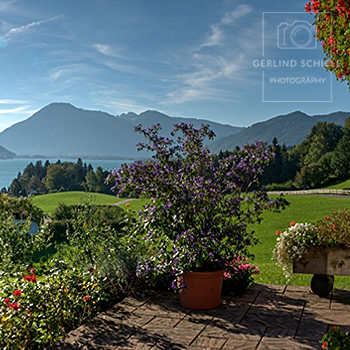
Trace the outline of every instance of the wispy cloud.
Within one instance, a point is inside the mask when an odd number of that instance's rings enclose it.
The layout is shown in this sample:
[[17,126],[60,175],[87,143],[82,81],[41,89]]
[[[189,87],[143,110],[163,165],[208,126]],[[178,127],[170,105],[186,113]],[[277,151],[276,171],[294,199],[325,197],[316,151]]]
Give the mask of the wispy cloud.
[[3,34],[3,39],[10,40],[14,37],[20,34],[22,34],[28,31],[34,27],[37,27],[45,23],[53,21],[58,19],[62,17],[63,16],[56,16],[51,18],[42,20],[40,21],[32,22],[22,26],[14,28],[11,28],[4,36]]
[[246,85],[253,82],[251,65],[249,62],[253,60],[254,55],[260,52],[261,45],[257,43],[257,38],[261,35],[260,24],[253,21],[251,26],[242,25],[248,15],[252,13],[254,9],[249,5],[242,4],[233,10],[225,12],[219,21],[211,25],[211,32],[202,43],[192,50],[187,58],[188,65],[192,67],[192,72],[177,75],[175,79],[178,82],[173,86],[173,90],[167,93],[168,100],[164,103],[183,103],[189,101],[199,100],[232,101],[234,92],[231,90],[234,85],[236,90],[242,84]]
[[17,113],[22,111],[27,110],[28,106],[22,106],[18,107],[9,109],[0,109],[0,115],[7,114],[17,114]]
[[0,99],[0,105],[7,104],[25,104],[28,102],[23,100],[7,99]]
[[118,58],[125,59],[126,57],[120,54],[120,49],[118,50],[114,48],[110,45],[94,43],[93,46],[98,52],[106,56],[114,58]]

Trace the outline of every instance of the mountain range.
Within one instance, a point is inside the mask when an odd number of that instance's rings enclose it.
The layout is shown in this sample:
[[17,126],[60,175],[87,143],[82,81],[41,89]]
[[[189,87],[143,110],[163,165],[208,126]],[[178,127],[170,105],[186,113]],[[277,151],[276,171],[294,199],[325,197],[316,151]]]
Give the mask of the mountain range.
[[346,118],[350,116],[350,112],[337,112],[326,115],[320,115],[310,116],[302,112],[298,111],[285,115],[278,116],[245,128],[222,124],[202,119],[171,117],[157,111],[149,110],[139,114],[131,112],[115,116],[101,111],[84,110],[67,103],[52,103],[43,108],[24,121],[18,122],[0,133],[0,158],[11,158],[16,156],[71,157],[91,158],[96,157],[130,159],[149,156],[149,154],[137,152],[135,144],[144,140],[141,134],[134,132],[134,126],[140,124],[145,127],[159,123],[162,127],[161,135],[168,135],[174,124],[182,122],[191,123],[197,128],[202,124],[209,124],[216,134],[215,141],[206,143],[214,154],[222,150],[231,150],[238,146],[260,140],[271,142],[275,136],[279,143],[288,146],[292,146],[300,143],[310,131],[311,127],[319,121],[325,121],[343,125]]
[[69,157],[89,157],[122,158],[126,159],[131,158],[149,156],[149,154],[137,152],[135,144],[144,140],[142,135],[134,132],[134,126],[141,123],[145,127],[160,123],[163,129],[162,133],[168,135],[172,129],[173,124],[181,122],[192,123],[199,129],[201,123],[210,124],[219,139],[238,132],[243,128],[198,119],[171,117],[157,111],[146,111],[140,114],[130,113],[114,116],[105,112],[86,110],[75,107],[67,103],[52,103],[43,108],[24,121],[18,122],[0,133],[0,145],[21,156]]

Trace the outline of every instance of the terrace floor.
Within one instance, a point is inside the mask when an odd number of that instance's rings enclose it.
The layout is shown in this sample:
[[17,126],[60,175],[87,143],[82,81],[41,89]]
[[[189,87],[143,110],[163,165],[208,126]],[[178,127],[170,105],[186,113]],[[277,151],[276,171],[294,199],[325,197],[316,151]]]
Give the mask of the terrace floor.
[[224,350],[235,349],[243,350],[264,349],[322,349],[319,341],[331,326],[337,325],[350,328],[350,291],[334,290],[328,298],[321,298],[311,293],[309,287],[301,287],[278,285],[253,284],[241,298],[225,298],[219,308],[206,311],[191,310],[183,308],[179,305],[178,296],[171,292],[126,298],[107,311],[99,315],[91,321],[68,334],[66,338],[55,346],[51,346],[48,350],[63,349],[99,350],[108,349],[143,349],[185,349],[202,350],[220,349]]

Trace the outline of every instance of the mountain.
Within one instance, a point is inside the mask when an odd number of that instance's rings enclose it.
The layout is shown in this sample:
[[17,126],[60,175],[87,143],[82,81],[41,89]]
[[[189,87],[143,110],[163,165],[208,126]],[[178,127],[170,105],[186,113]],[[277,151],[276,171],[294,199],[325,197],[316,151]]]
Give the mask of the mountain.
[[268,141],[270,144],[275,136],[280,144],[284,144],[287,146],[293,146],[301,143],[314,125],[318,122],[332,122],[343,126],[346,118],[350,117],[350,112],[336,112],[326,115],[317,115],[311,116],[299,111],[296,111],[289,114],[275,117],[263,122],[256,123],[234,135],[228,136],[220,139],[216,139],[210,146],[210,148],[213,153],[217,153],[221,150],[232,150],[237,146],[241,146],[248,143],[252,143],[257,140]]
[[192,123],[198,128],[201,123],[210,124],[212,129],[216,132],[218,139],[239,132],[242,128],[197,119],[173,118],[156,111],[146,111],[138,115],[131,112],[117,117],[104,112],[79,109],[67,103],[52,103],[37,112],[27,119],[11,126],[0,133],[0,144],[18,155],[53,157],[57,156],[78,157],[110,157],[131,158],[145,156],[149,154],[137,152],[135,144],[143,140],[142,135],[134,132],[134,126],[140,123],[146,127],[159,122],[163,127],[163,133],[169,133],[173,124],[180,122]]
[[12,152],[8,151],[8,150],[1,146],[0,147],[0,159],[11,159],[16,157],[16,154]]

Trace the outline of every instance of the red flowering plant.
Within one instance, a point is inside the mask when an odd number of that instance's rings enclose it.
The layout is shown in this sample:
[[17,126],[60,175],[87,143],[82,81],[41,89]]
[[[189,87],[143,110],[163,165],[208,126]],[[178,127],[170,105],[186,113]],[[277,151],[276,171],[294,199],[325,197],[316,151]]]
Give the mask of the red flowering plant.
[[347,80],[350,88],[350,49],[349,45],[350,37],[349,25],[350,17],[350,2],[347,0],[311,0],[306,3],[305,10],[309,13],[313,13],[315,19],[314,24],[316,27],[316,39],[322,43],[323,50],[325,54],[325,68],[336,76],[336,79],[342,81]]
[[135,129],[143,135],[149,142],[139,144],[139,150],[145,149],[152,152],[152,159],[124,165],[108,177],[115,182],[114,188],[120,196],[123,192],[135,193],[153,200],[140,211],[135,220],[129,220],[128,229],[132,237],[143,240],[149,252],[137,265],[137,276],[152,275],[171,275],[173,279],[172,285],[173,289],[178,289],[177,278],[190,271],[205,271],[222,268],[237,254],[250,257],[249,248],[257,242],[253,232],[248,229],[248,224],[261,221],[263,211],[270,209],[278,211],[288,203],[281,197],[273,199],[269,197],[265,189],[259,189],[259,178],[265,168],[274,158],[273,152],[267,148],[265,143],[259,142],[249,145],[218,160],[203,144],[206,138],[212,139],[215,135],[208,125],[202,125],[198,130],[191,124],[182,123],[175,125],[170,137],[164,137],[159,134],[161,128],[159,124],[145,129],[140,125]]
[[334,327],[329,329],[329,330],[323,337],[320,341],[322,345],[322,349],[335,350],[350,350],[350,333],[347,329],[347,331],[342,330],[339,326],[335,326]]
[[225,269],[223,282],[222,293],[223,295],[227,295],[242,296],[254,280],[252,275],[256,275],[260,273],[258,267],[253,265],[248,262],[249,259],[238,254],[236,254],[233,259],[225,264]]
[[317,220],[315,224],[309,223],[301,223],[291,222],[289,229],[283,232],[279,231],[276,232],[277,236],[275,247],[273,251],[273,256],[276,261],[277,265],[281,266],[287,279],[292,278],[292,272],[293,260],[299,258],[311,248],[315,246],[322,247],[350,247],[350,214],[346,208],[338,210],[332,209],[331,214],[321,219]]
[[4,274],[1,279],[0,306],[0,349],[43,349],[62,338],[69,331],[78,327],[85,320],[97,315],[107,300],[107,294],[104,292],[102,278],[96,269],[84,272],[77,269],[73,269],[60,260],[47,276],[36,279],[35,270],[31,268],[18,272],[15,277]]

